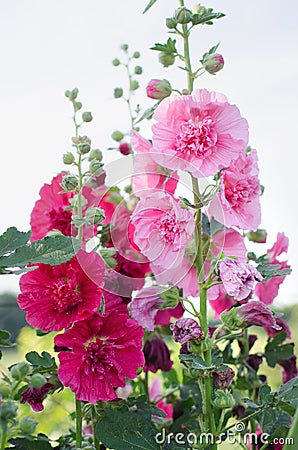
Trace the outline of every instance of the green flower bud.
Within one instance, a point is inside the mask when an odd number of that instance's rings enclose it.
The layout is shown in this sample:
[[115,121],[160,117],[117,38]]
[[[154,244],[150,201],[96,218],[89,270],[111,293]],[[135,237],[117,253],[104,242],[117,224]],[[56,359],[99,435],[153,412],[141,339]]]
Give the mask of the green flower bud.
[[89,153],[90,149],[91,149],[90,144],[86,143],[83,143],[78,146],[78,149],[81,154],[85,154]]
[[84,111],[86,112],[83,112],[82,116],[82,120],[85,122],[91,122],[93,118],[91,112]]
[[2,383],[1,385],[0,383],[0,393],[2,396],[2,398],[6,398],[10,396],[10,392],[11,392],[10,386],[6,383]]
[[161,80],[157,79],[151,79],[147,85],[146,90],[147,96],[152,99],[161,100],[171,95],[172,91],[172,89],[171,85],[168,80],[164,79]]
[[133,58],[137,59],[140,58],[141,55],[139,51],[135,51],[133,54]]
[[258,243],[266,243],[267,238],[267,234],[266,230],[262,229],[258,229],[255,231],[249,231],[246,235],[250,241]]
[[128,44],[122,44],[120,48],[125,51],[127,51],[129,47]]
[[130,83],[130,91],[134,91],[138,89],[139,87],[139,82],[136,80],[131,80]]
[[80,102],[74,102],[74,107],[75,111],[77,111],[81,109],[82,107],[82,103]]
[[76,177],[72,175],[65,175],[62,180],[61,185],[65,191],[71,191],[76,189],[78,185],[78,181]]
[[121,98],[123,95],[123,89],[121,88],[115,88],[114,91],[114,98]]
[[63,163],[68,165],[73,164],[75,160],[74,155],[70,152],[68,152],[63,155]]
[[71,94],[71,91],[70,90],[66,90],[64,93],[67,98],[70,98]]
[[91,207],[86,211],[85,218],[90,226],[93,225],[98,225],[102,223],[105,219],[105,217],[104,210],[98,207]]
[[2,421],[6,421],[14,418],[17,414],[18,406],[13,402],[11,401],[1,402],[0,413],[0,418],[4,420]]
[[135,74],[140,75],[142,74],[143,70],[141,66],[136,66],[134,69]]
[[235,407],[236,402],[233,396],[230,392],[219,390],[218,391],[217,389],[215,398],[212,402],[212,403],[216,408],[221,409],[233,408],[234,405]]
[[33,374],[31,380],[31,385],[35,388],[39,388],[44,385],[47,381],[45,377],[41,374],[39,373],[35,373],[37,374]]
[[113,132],[111,137],[113,137],[111,138],[117,142],[119,142],[124,138],[124,134],[121,132],[117,130]]
[[23,361],[13,365],[10,369],[11,375],[14,379],[19,381],[22,380],[30,373],[31,369],[30,365],[27,362]]
[[103,165],[101,162],[95,159],[93,159],[90,163],[89,167],[89,171],[93,174],[94,174],[100,170],[102,169]]
[[112,62],[113,66],[117,67],[118,66],[121,64],[119,59],[118,58],[114,58]]
[[175,20],[180,24],[185,24],[189,23],[192,19],[192,12],[188,9],[185,7],[183,6],[176,9],[175,14]]
[[199,4],[194,6],[192,11],[194,15],[204,15],[207,11],[207,9],[203,6]]
[[168,67],[174,64],[175,60],[175,56],[172,54],[164,52],[161,52],[159,55],[159,61],[163,66],[164,67]]
[[72,100],[75,100],[77,98],[79,91],[77,88],[75,88],[71,91],[71,95],[70,99]]
[[177,26],[177,21],[174,17],[172,18],[166,18],[166,25],[168,29],[175,29]]
[[209,54],[204,58],[203,62],[203,66],[208,73],[213,74],[217,73],[219,71],[223,68],[224,64],[224,61],[223,56],[217,53],[211,53],[213,54]]
[[207,337],[200,341],[196,339],[197,340],[194,340],[190,341],[189,346],[190,344],[190,349],[192,352],[199,353],[203,353],[208,350],[212,347],[212,342],[210,338]]
[[20,428],[23,433],[30,435],[34,434],[37,426],[38,425],[38,421],[37,421],[32,418],[28,416],[26,416],[21,419],[19,423]]
[[102,152],[98,149],[92,149],[89,155],[89,161],[93,160],[93,159],[98,161],[102,161],[103,157],[103,156]]
[[233,331],[241,329],[244,325],[243,321],[238,315],[238,309],[236,308],[231,308],[230,310],[221,314],[221,319],[222,321],[230,331]]

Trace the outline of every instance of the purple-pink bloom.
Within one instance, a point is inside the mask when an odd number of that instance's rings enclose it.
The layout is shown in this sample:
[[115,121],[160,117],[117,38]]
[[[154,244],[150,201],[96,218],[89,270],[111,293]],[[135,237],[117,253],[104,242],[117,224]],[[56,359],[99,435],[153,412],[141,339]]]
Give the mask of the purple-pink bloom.
[[173,363],[170,358],[170,352],[165,342],[156,336],[153,336],[152,340],[147,339],[144,345],[143,350],[144,355],[145,359],[144,372],[150,371],[156,373],[159,369],[164,372],[170,371],[172,367]]
[[216,389],[226,390],[231,384],[235,375],[235,374],[234,370],[229,367],[225,370],[220,370],[212,372],[212,374],[214,382]]
[[52,384],[47,382],[45,384],[38,388],[32,387],[34,386],[28,386],[21,394],[21,398],[19,402],[23,404],[27,402],[35,412],[39,412],[43,410],[44,408],[43,403],[42,403],[51,389],[54,388]]
[[280,326],[280,330],[276,330],[271,328],[265,328],[265,330],[268,336],[271,337],[275,337],[277,333],[284,332],[286,333],[287,338],[291,339],[291,331],[289,327],[285,321],[281,318],[280,317],[276,319],[276,323]]
[[191,95],[173,96],[162,101],[157,108],[153,117],[157,122],[153,127],[153,146],[152,151],[156,153],[154,159],[163,166],[175,170],[179,169],[187,171],[198,177],[214,175],[221,169],[228,166],[247,146],[248,138],[248,125],[246,120],[242,118],[237,107],[228,103],[226,98],[222,93],[210,92],[205,89],[198,89]]
[[296,362],[297,358],[295,354],[292,357],[287,360],[281,360],[277,363],[281,366],[282,378],[283,383],[285,383],[294,378],[298,376],[298,371]]
[[197,321],[191,318],[180,318],[173,324],[170,327],[172,331],[174,340],[179,343],[184,344],[192,340],[200,340],[204,338],[204,334],[202,330]]
[[252,150],[247,154],[245,151],[241,152],[237,159],[231,162],[228,168],[222,171],[220,177],[220,192],[211,203],[209,209],[209,214],[213,215],[215,219],[229,227],[236,226],[242,229],[257,230],[261,220],[261,215],[260,198],[261,190],[258,175],[258,160],[256,150]]
[[243,320],[244,324],[251,325],[260,326],[266,328],[272,328],[275,330],[281,330],[281,327],[277,324],[272,312],[265,304],[261,302],[256,300],[252,300],[247,303],[240,306],[237,310],[239,317]]
[[227,311],[232,307],[234,306],[236,302],[235,301],[232,297],[227,294],[223,285],[216,285],[207,290],[207,297],[210,304],[210,305],[214,311],[214,314],[215,318],[219,318],[221,314],[223,311]]
[[147,258],[156,265],[166,268],[177,267],[181,262],[184,256],[185,249],[193,234],[195,226],[193,212],[181,207],[178,200],[170,194],[162,191],[158,191],[142,197],[132,214],[131,219],[131,223],[134,228],[134,234],[133,238],[135,243]]
[[224,258],[218,262],[218,266],[219,274],[227,294],[233,297],[237,300],[244,300],[251,294],[256,280],[261,281],[263,276],[258,272],[256,268],[249,264],[229,258]]

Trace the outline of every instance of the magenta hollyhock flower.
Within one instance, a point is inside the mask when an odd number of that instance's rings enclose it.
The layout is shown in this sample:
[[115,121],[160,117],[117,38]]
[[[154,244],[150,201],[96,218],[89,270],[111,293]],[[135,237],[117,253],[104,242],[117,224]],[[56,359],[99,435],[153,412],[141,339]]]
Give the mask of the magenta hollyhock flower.
[[25,274],[21,277],[20,284],[21,292],[18,297],[18,304],[22,310],[26,311],[26,320],[32,327],[37,328],[45,332],[52,331],[59,331],[70,326],[76,321],[84,319],[98,309],[101,303],[103,280],[105,265],[102,259],[96,252],[88,253],[80,249],[76,256],[69,261],[58,266],[52,266],[43,264],[39,264],[38,268]]
[[43,402],[47,395],[53,387],[52,383],[45,383],[45,384],[38,388],[36,388],[32,386],[28,386],[21,394],[21,396],[20,403],[23,404],[27,402],[35,412],[39,412],[43,410],[44,408],[42,401]]
[[204,338],[204,334],[202,330],[197,321],[191,318],[180,318],[173,324],[170,327],[172,331],[174,340],[180,344],[184,344],[192,340],[200,340]]
[[136,132],[132,130],[131,135],[131,143],[135,151],[134,162],[134,174],[132,178],[133,192],[139,197],[146,195],[153,189],[162,190],[174,194],[179,178],[177,171],[173,172],[158,165],[152,157],[152,144]]
[[181,317],[184,313],[184,309],[181,303],[179,302],[177,306],[173,308],[169,308],[161,310],[158,310],[156,315],[155,318],[155,324],[158,325],[162,326],[167,325],[170,323],[172,317],[177,319]]
[[167,268],[176,267],[180,264],[184,256],[185,249],[194,232],[195,225],[193,212],[181,207],[178,200],[168,193],[160,191],[158,191],[141,198],[134,211],[131,217],[131,222],[134,227],[134,241],[144,255],[152,262],[156,265]]
[[254,287],[255,281],[262,281],[262,275],[258,272],[256,268],[249,264],[229,258],[223,258],[218,264],[219,273],[224,287],[228,295],[232,296],[236,300],[243,300],[247,298],[251,293]]
[[[267,304],[271,304],[278,294],[279,287],[283,282],[286,276],[276,276],[265,282],[257,283],[254,291],[256,295],[263,303]],[[278,233],[276,241],[272,247],[272,248],[267,250],[267,256],[270,264],[279,264],[281,267],[281,269],[288,269],[291,267],[287,263],[287,261],[279,261],[278,257],[283,253],[288,251],[288,246],[289,242],[287,238],[284,233]]]
[[275,319],[270,309],[265,305],[261,302],[256,300],[252,300],[247,303],[240,306],[237,310],[238,316],[243,320],[244,324],[251,325],[260,326],[266,328],[272,328],[275,330],[281,330],[281,327],[277,324]]
[[124,155],[125,156],[126,156],[132,153],[131,151],[131,147],[129,143],[125,142],[124,142],[120,144],[118,149],[120,153]]
[[246,120],[242,118],[237,107],[228,103],[226,98],[222,93],[210,92],[204,89],[194,91],[192,95],[176,96],[163,100],[157,108],[153,117],[157,122],[153,127],[153,146],[152,150],[155,154],[154,159],[163,166],[175,170],[180,169],[190,172],[196,177],[214,175],[221,169],[228,166],[232,160],[237,158],[240,152],[246,149],[248,140],[248,125]]
[[165,342],[156,336],[153,336],[152,340],[147,339],[144,345],[143,350],[145,359],[144,372],[150,371],[156,373],[159,369],[164,372],[170,371],[172,367],[173,363],[170,358],[170,352]]
[[144,356],[142,350],[142,341],[143,333],[142,328],[125,314],[103,314],[95,313],[86,319],[75,323],[72,328],[55,337],[55,344],[66,349],[58,354],[60,365],[58,369],[58,376],[63,385],[69,387],[76,395],[77,399],[93,403],[116,399],[115,388],[124,387],[126,383],[125,377],[135,379],[137,369],[144,365]]
[[219,318],[222,312],[230,310],[230,308],[234,306],[236,302],[232,297],[227,294],[223,285],[216,285],[207,290],[207,297],[211,307],[213,308],[215,318]]
[[247,155],[244,150],[236,160],[232,161],[229,167],[221,172],[220,179],[220,192],[211,203],[209,209],[209,214],[213,215],[215,219],[229,227],[236,226],[242,229],[256,231],[261,221],[261,216],[260,197],[261,191],[258,176],[258,160],[256,150],[252,150]]

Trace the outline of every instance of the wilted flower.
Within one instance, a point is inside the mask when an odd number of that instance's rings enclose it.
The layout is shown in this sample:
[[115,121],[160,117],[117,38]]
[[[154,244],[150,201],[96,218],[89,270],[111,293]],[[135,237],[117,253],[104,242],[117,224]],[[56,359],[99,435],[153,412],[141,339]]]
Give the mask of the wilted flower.
[[145,359],[144,373],[150,371],[154,373],[159,369],[165,372],[170,371],[173,364],[173,361],[170,360],[170,352],[164,341],[157,337],[158,336],[153,336],[152,340],[146,340],[143,350]]
[[228,388],[231,384],[235,375],[235,374],[234,370],[229,367],[225,370],[221,370],[213,371],[212,374],[214,382],[216,389],[220,389],[223,390]]
[[244,324],[251,325],[260,326],[266,328],[272,328],[276,330],[281,330],[281,327],[277,324],[275,319],[270,309],[260,301],[252,300],[245,304],[244,304],[237,308],[237,312],[239,317],[243,320]]
[[194,319],[190,318],[180,318],[170,327],[173,333],[173,337],[175,341],[184,344],[189,341],[194,340],[199,340],[203,339],[204,335],[202,330],[198,323]]
[[21,398],[19,402],[23,404],[27,402],[31,407],[34,411],[38,412],[43,411],[44,407],[42,403],[45,398],[49,392],[53,387],[53,385],[52,384],[47,382],[42,386],[38,388],[33,388],[35,387],[30,386],[21,393]]
[[256,372],[258,371],[260,364],[261,366],[262,360],[262,356],[255,354],[250,354],[246,359],[247,364]]
[[283,384],[294,378],[298,376],[298,371],[296,363],[297,358],[295,354],[292,357],[287,360],[281,360],[277,362],[281,367]]

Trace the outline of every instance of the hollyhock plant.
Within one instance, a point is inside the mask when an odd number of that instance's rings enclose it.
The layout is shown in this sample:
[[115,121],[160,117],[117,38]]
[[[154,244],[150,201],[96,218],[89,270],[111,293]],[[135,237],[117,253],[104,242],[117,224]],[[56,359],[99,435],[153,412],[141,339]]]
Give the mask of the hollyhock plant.
[[143,331],[139,325],[125,314],[101,314],[95,313],[86,319],[74,324],[72,328],[55,337],[55,344],[59,347],[63,347],[66,351],[61,351],[58,355],[60,363],[58,374],[60,380],[64,386],[69,386],[72,391],[76,393],[77,399],[93,403],[110,400],[116,398],[115,388],[125,387],[125,377],[135,379],[137,369],[144,365],[144,356],[142,352],[142,341]]
[[258,175],[258,160],[256,150],[251,150],[248,154],[244,150],[239,154],[238,158],[232,161],[227,169],[222,171],[220,177],[220,192],[212,202],[209,208],[209,214],[214,216],[214,218],[229,227],[234,226],[244,229],[257,230],[261,220],[260,198],[261,190]]
[[44,264],[39,264],[38,268],[25,274],[21,277],[20,284],[21,292],[18,297],[18,304],[26,313],[26,319],[29,324],[45,332],[52,331],[59,331],[70,326],[75,322],[86,318],[99,308],[101,302],[103,282],[103,277],[105,266],[101,257],[96,252],[88,253],[80,249],[76,256],[69,261],[58,266],[52,266]]
[[183,258],[185,248],[191,237],[195,227],[193,213],[179,205],[179,201],[168,193],[158,191],[146,196],[141,199],[134,210],[131,218],[131,222],[134,228],[134,233],[133,240],[147,258],[156,265],[163,267],[174,267],[179,265]]
[[224,258],[218,262],[218,268],[220,276],[227,294],[233,297],[237,300],[244,300],[252,293],[255,281],[261,281],[263,277],[257,270],[256,268],[249,264],[229,258]]
[[157,108],[153,118],[157,122],[153,127],[153,145],[152,150],[155,154],[154,159],[163,166],[175,170],[180,169],[190,172],[193,176],[198,177],[214,175],[221,169],[228,166],[232,160],[237,158],[240,152],[246,149],[248,138],[248,125],[246,120],[242,118],[237,107],[229,104],[226,97],[222,94],[214,92],[210,92],[205,89],[198,89],[191,95],[173,96],[162,101]]

